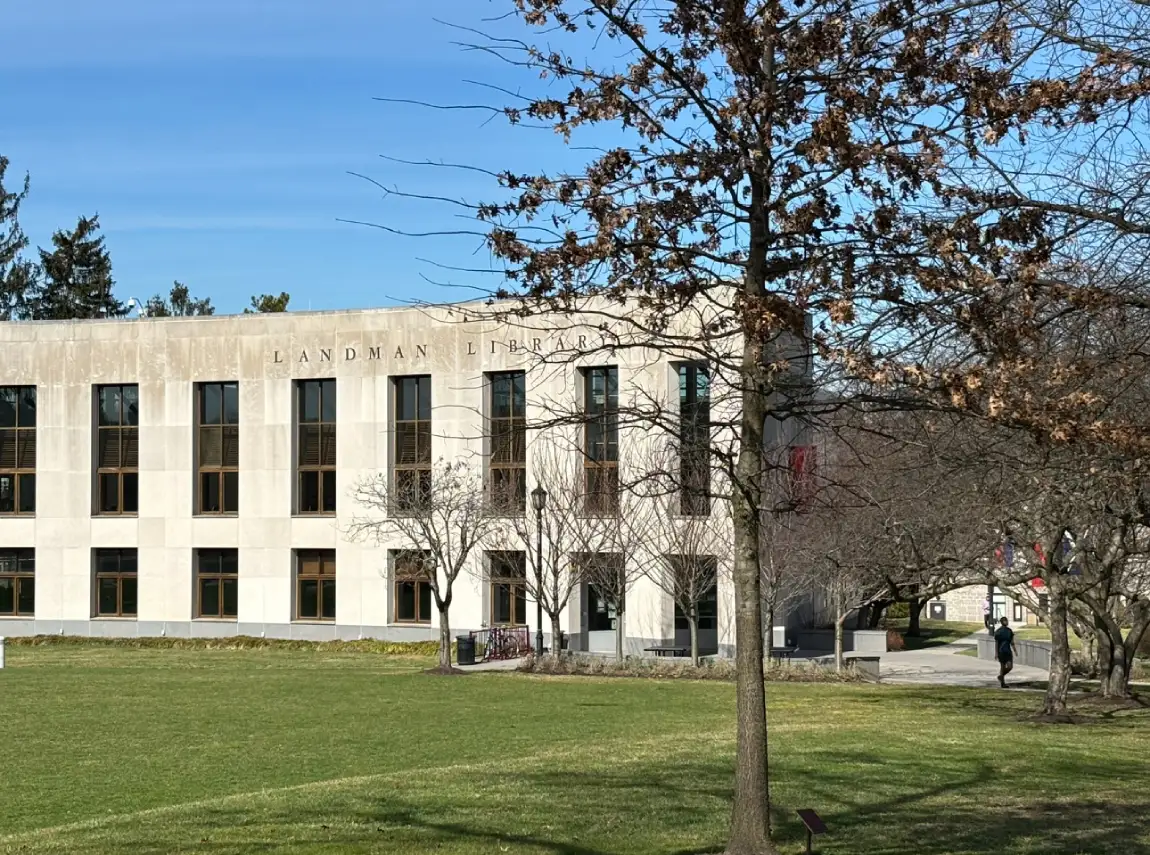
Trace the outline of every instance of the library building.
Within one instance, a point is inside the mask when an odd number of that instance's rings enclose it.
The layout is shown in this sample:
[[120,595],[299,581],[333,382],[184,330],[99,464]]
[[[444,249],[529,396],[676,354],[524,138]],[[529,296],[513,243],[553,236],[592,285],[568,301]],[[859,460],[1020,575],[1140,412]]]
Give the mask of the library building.
[[[349,525],[365,511],[355,505],[354,485],[381,473],[406,490],[426,485],[436,461],[472,457],[486,466],[485,482],[511,485],[530,515],[531,437],[499,455],[484,454],[483,436],[528,424],[534,408],[546,399],[581,401],[594,428],[595,451],[586,478],[609,483],[619,450],[618,397],[634,388],[694,407],[706,384],[679,376],[689,367],[621,347],[613,356],[591,348],[583,361],[545,365],[530,356],[553,346],[554,332],[514,330],[491,321],[463,321],[448,311],[406,307],[375,310],[0,324],[0,636],[34,635],[216,637],[240,635],[317,640],[372,638],[401,641],[438,638],[438,620],[428,582],[393,558],[404,546],[348,537]],[[457,579],[451,613],[453,634],[500,625],[535,625],[535,610],[523,583],[528,564],[523,553],[474,550],[475,566]],[[623,616],[627,650],[684,642],[688,625],[668,594],[641,577],[629,588]],[[613,651],[619,615],[610,597],[586,583],[576,588],[562,623],[571,649]],[[731,593],[721,580],[701,609],[700,638],[703,653],[729,653],[733,648]]]

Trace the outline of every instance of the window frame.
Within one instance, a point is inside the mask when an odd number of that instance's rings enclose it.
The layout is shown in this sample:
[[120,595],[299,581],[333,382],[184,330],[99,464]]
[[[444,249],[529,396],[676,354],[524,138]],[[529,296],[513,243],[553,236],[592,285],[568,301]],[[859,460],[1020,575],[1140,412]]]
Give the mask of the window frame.
[[[525,515],[527,502],[526,487],[526,371],[512,371],[490,372],[487,376],[487,431],[488,445],[487,464],[488,497],[491,504],[502,511],[517,515]],[[499,416],[497,391],[500,383],[507,383],[507,416]],[[504,491],[505,484],[512,484],[511,490]],[[505,446],[508,450],[506,456],[500,453]],[[511,437],[506,442],[502,437]]]
[[[676,372],[679,396],[679,515],[686,517],[709,517],[711,512],[710,430],[710,375],[707,365],[699,363],[679,363]],[[701,447],[702,454],[694,453]],[[700,383],[701,376],[706,383]]]
[[[489,595],[489,618],[491,626],[523,627],[528,625],[527,604],[527,555],[525,551],[505,550],[497,550],[487,552]],[[500,621],[496,619],[497,592],[498,588],[508,588],[510,621]],[[511,573],[498,573],[497,570],[506,570],[516,565]],[[522,614],[518,614],[520,601],[522,601]],[[522,592],[516,596],[516,589]]]
[[[392,487],[394,509],[401,513],[417,512],[432,490],[433,407],[434,403],[431,374],[396,376],[392,378]],[[414,419],[402,418],[405,403],[404,384],[415,381]],[[415,433],[415,461],[404,462],[403,438],[409,430]],[[400,481],[416,482],[414,494]],[[426,403],[426,418],[419,417]],[[426,435],[426,449],[420,447]]]
[[[197,548],[194,553],[195,603],[194,620],[238,621],[238,597],[239,565],[238,548]],[[203,585],[204,581],[216,581],[219,586],[219,614],[205,614],[203,608]],[[236,614],[226,614],[226,597],[224,593],[224,586],[227,581],[236,585]],[[204,571],[203,566],[204,560],[210,557],[215,557],[219,559],[218,569]],[[224,558],[229,552],[234,560],[235,571],[225,571]]]
[[[197,516],[238,516],[239,472],[239,381],[212,381],[195,383],[196,432],[195,437],[196,498],[195,505]],[[216,464],[204,463],[204,436],[207,431],[219,433],[220,462]],[[206,395],[209,387],[218,387],[220,396],[220,414],[218,422],[206,422]],[[204,506],[208,492],[205,488],[207,476],[217,476],[215,495],[219,510],[210,510]],[[235,396],[235,422],[227,421],[226,395],[229,389],[233,389]],[[233,510],[227,507],[228,488],[226,484],[229,477],[234,480],[235,506]],[[225,452],[229,442],[229,434],[235,460],[234,465],[226,462],[228,456]]]
[[[0,611],[0,619],[27,619],[35,617],[35,548],[4,547],[0,551],[0,580],[11,580],[13,603],[13,611]],[[32,611],[21,610],[21,595],[23,587],[30,582],[32,591]],[[10,570],[3,569],[4,558],[13,561],[14,569]],[[31,569],[24,569],[27,564],[31,564]]]
[[[338,587],[337,550],[329,549],[300,549],[294,551],[294,578],[295,594],[293,608],[293,622],[334,624],[337,619]],[[304,582],[316,581],[316,616],[303,615],[301,609],[303,598],[302,590]],[[323,615],[326,601],[324,582],[330,580],[332,584],[331,594],[332,600],[331,618]],[[317,560],[319,569],[317,573],[302,573],[304,560],[312,557]],[[330,563],[330,572],[326,571]]]
[[[584,513],[596,516],[611,516],[619,511],[619,411],[618,402],[619,380],[618,366],[606,365],[583,368],[583,405]],[[603,377],[603,408],[598,412],[594,410],[595,378]],[[594,440],[591,435],[595,426],[599,428],[602,439]]]
[[[295,413],[294,417],[296,450],[295,471],[295,516],[336,516],[338,507],[338,478],[337,474],[338,456],[338,394],[336,378],[315,378],[295,380]],[[306,445],[305,432],[313,426],[318,433],[318,463],[306,464],[303,460]],[[306,418],[305,411],[307,387],[313,384],[318,386],[318,406],[316,419]],[[304,478],[314,476],[316,480],[316,510],[304,510],[305,485]],[[329,392],[332,400],[332,416],[330,420],[324,418],[325,403]],[[328,444],[324,437],[330,437],[331,461],[323,462]],[[324,507],[329,497],[331,502],[330,509]]]
[[[36,516],[36,461],[38,437],[37,385],[15,385],[13,386],[0,386],[0,391],[13,390],[15,394],[13,405],[14,424],[10,426],[0,426],[0,434],[13,432],[14,456],[13,466],[0,468],[0,478],[10,477],[12,484],[12,511],[0,509],[0,516]],[[30,425],[22,424],[21,416],[23,396],[31,391],[33,420]],[[31,508],[23,509],[21,499],[26,479],[31,479]],[[29,441],[29,433],[31,449],[31,466],[25,465],[29,462],[24,459]]]
[[[393,550],[391,557],[393,570],[392,575],[393,623],[403,625],[431,625],[433,614],[437,611],[430,573],[425,567],[414,571],[407,565],[407,561],[425,563],[430,555],[427,551],[413,550]],[[400,599],[399,590],[401,585],[414,585],[415,618],[400,618]],[[427,617],[422,616],[421,605],[423,601],[422,589],[428,589],[429,607]]]
[[[140,384],[130,383],[99,384],[95,388],[96,423],[94,516],[138,516],[139,505]],[[103,412],[102,401],[104,390],[119,389],[117,424],[102,424]],[[102,463],[105,444],[105,435],[117,434],[119,466],[109,466]],[[116,509],[104,509],[102,500],[104,495],[103,484],[106,477],[115,477],[117,488]],[[135,389],[136,415],[135,423],[125,421],[125,391],[129,389]],[[136,507],[132,510],[126,509],[125,497],[126,493],[125,484],[128,478],[135,478]],[[123,465],[131,442],[124,439],[133,433],[135,437],[135,465]]]
[[[138,619],[139,604],[138,599],[138,550],[134,548],[94,548],[92,552],[93,570],[93,619]],[[115,613],[105,613],[100,610],[100,583],[102,579],[116,579],[117,609]],[[124,582],[129,579],[136,583],[136,610],[132,612],[125,612],[123,606]],[[115,554],[120,569],[110,572],[100,570],[101,558]],[[122,570],[124,559],[130,553],[136,568],[129,571]]]

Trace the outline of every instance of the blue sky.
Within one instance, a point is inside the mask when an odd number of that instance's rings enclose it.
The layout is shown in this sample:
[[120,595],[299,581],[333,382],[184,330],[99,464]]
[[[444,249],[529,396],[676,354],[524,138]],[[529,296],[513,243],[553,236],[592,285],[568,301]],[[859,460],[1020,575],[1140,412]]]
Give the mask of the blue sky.
[[484,181],[452,172],[416,170],[382,161],[378,155],[472,163],[492,168],[539,166],[556,148],[546,132],[509,129],[476,113],[444,113],[373,101],[373,96],[417,98],[437,102],[490,100],[465,79],[514,85],[506,69],[491,59],[450,45],[460,35],[433,20],[473,25],[510,7],[506,0],[324,0],[104,0],[58,0],[52,3],[9,3],[0,53],[0,151],[12,160],[11,173],[31,172],[32,190],[21,219],[34,244],[47,245],[54,229],[73,226],[78,215],[100,213],[121,296],[145,299],[180,279],[198,296],[210,296],[220,312],[239,312],[252,294],[288,290],[294,309],[330,309],[385,305],[413,298],[453,299],[459,292],[433,289],[419,275],[445,277],[416,259],[423,257],[482,268],[489,261],[474,238],[414,240],[336,221],[341,218],[414,228],[459,228],[442,206],[382,199],[380,192],[346,172],[364,172],[390,186],[474,198],[492,198]]

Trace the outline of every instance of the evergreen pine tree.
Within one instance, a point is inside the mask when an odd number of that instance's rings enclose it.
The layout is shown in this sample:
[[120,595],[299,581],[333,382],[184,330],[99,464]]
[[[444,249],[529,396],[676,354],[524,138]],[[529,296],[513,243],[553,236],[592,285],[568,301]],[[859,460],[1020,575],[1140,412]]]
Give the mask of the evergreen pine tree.
[[52,237],[53,251],[40,250],[42,278],[31,301],[31,315],[38,319],[55,320],[123,317],[128,309],[113,294],[114,283],[111,260],[99,230],[98,214],[91,217],[81,217],[73,231],[58,230]]
[[169,297],[165,299],[161,294],[157,294],[148,300],[142,308],[142,315],[148,317],[183,317],[213,315],[215,310],[211,303],[210,298],[199,299],[191,297],[188,287],[178,281],[174,281]]
[[281,292],[278,296],[270,294],[264,294],[252,297],[250,307],[243,310],[244,314],[257,313],[278,313],[287,311],[291,296],[286,292]]
[[22,188],[17,191],[8,191],[4,184],[4,177],[10,162],[6,157],[0,155],[0,320],[7,321],[25,316],[28,293],[35,280],[35,266],[21,255],[28,245],[28,240],[18,222],[19,207],[28,193],[30,179],[25,175]]

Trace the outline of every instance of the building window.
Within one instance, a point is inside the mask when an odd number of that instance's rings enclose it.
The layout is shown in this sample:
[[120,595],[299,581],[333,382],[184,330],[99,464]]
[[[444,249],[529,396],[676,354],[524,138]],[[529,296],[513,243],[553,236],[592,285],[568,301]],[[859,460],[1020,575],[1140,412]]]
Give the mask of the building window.
[[300,550],[296,552],[297,569],[296,620],[334,621],[336,616],[336,559],[335,550]]
[[679,495],[680,514],[687,516],[707,516],[710,512],[710,418],[709,377],[706,367],[693,364],[685,364],[678,367],[680,436],[679,441],[680,466]]
[[393,482],[397,509],[407,511],[418,509],[430,498],[432,486],[431,453],[431,376],[395,377],[394,434],[395,438]]
[[32,386],[0,387],[0,514],[33,514],[35,510],[36,484],[36,388]]
[[332,379],[297,381],[298,423],[298,513],[303,514],[335,514],[336,508],[336,381]]
[[526,597],[526,554],[521,551],[514,552],[488,552],[491,607],[491,624],[519,626],[527,624]]
[[490,400],[489,432],[490,436],[489,479],[492,504],[508,512],[521,514],[526,508],[526,430],[525,407],[525,372],[492,373],[489,378]]
[[220,383],[204,383],[197,386],[197,420],[198,514],[238,514],[238,451],[239,425],[238,384],[234,382]]
[[96,549],[94,553],[96,600],[95,617],[137,617],[137,549]]
[[35,585],[34,571],[35,561],[33,549],[2,549],[0,553],[0,617],[34,617]]
[[584,375],[585,442],[584,447],[585,473],[585,511],[592,514],[609,514],[618,511],[618,370],[614,366],[586,369]]
[[433,571],[429,553],[417,551],[405,550],[393,552],[395,621],[401,623],[430,623],[433,610],[433,595],[430,575]]
[[588,630],[596,632],[614,631],[618,627],[619,614],[625,610],[625,594],[627,587],[625,556],[617,553],[580,553],[572,556],[577,572],[586,584],[588,603]]
[[790,447],[789,452],[789,489],[792,502],[797,510],[807,510],[817,494],[817,449],[814,445]]
[[138,385],[108,385],[98,387],[97,490],[97,513],[102,514],[134,514],[138,512],[139,408]]
[[196,553],[196,593],[197,601],[196,618],[236,619],[238,614],[238,551],[234,549],[198,549]]
[[711,556],[700,556],[677,555],[668,557],[674,574],[675,593],[675,630],[689,630],[689,620],[681,605],[694,603],[697,613],[699,630],[717,630],[718,605],[717,592],[717,560]]
[[1024,618],[1023,606],[1018,603],[1013,603],[1013,622],[1021,622]]

